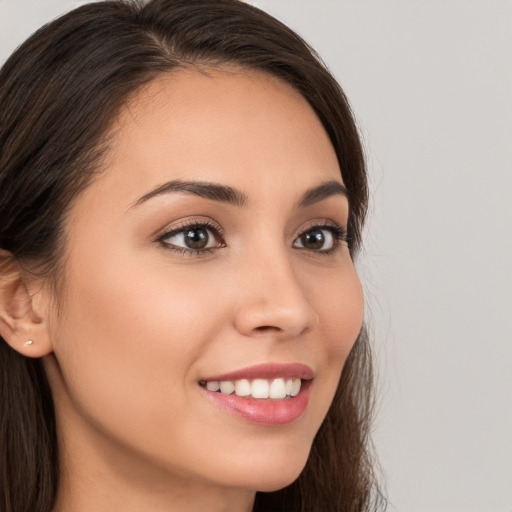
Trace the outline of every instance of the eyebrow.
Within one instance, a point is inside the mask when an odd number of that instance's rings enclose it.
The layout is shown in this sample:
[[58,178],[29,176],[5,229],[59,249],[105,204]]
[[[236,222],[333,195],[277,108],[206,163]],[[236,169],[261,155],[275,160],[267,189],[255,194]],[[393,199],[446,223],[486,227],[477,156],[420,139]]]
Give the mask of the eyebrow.
[[245,194],[229,186],[207,182],[174,180],[166,183],[145,194],[136,201],[131,207],[132,208],[141,204],[156,196],[171,193],[184,193],[198,196],[204,198],[235,205],[236,206],[243,207],[247,205],[248,199]]
[[[246,207],[249,201],[248,196],[244,193],[236,189],[226,185],[199,181],[192,181],[172,180],[148,192],[134,202],[130,207],[130,209],[138,206],[156,196],[172,193],[184,193],[198,196],[200,197],[230,204],[240,207]],[[332,196],[340,195],[348,199],[348,192],[345,186],[340,182],[333,180],[329,180],[305,191],[297,203],[296,207],[303,208],[309,206]]]
[[317,186],[307,190],[302,196],[298,202],[296,207],[302,208],[306,207],[333,196],[340,195],[348,199],[348,191],[342,183],[334,180],[330,180],[324,182]]

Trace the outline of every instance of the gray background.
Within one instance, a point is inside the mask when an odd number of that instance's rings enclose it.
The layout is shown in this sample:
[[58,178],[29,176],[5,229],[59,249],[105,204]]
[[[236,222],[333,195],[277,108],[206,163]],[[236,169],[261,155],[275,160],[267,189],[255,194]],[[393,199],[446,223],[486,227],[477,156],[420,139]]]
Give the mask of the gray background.
[[[345,89],[356,113],[368,156],[372,194],[371,215],[366,234],[366,249],[359,263],[368,302],[367,315],[373,326],[378,364],[380,400],[375,436],[392,512],[512,512],[512,194],[512,2],[504,0],[381,0],[299,0],[263,0],[251,2],[288,23],[315,46]],[[38,26],[80,3],[73,0],[0,0],[0,62]]]

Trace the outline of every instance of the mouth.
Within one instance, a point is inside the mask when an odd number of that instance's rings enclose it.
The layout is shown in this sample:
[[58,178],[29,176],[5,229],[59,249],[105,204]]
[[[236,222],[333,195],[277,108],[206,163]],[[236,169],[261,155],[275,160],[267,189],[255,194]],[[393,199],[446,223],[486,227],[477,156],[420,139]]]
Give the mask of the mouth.
[[198,382],[200,387],[210,399],[227,411],[244,420],[263,425],[276,426],[288,424],[298,419],[305,413],[308,404],[314,373],[308,366],[300,364],[279,365],[273,364],[264,364],[222,375],[205,378]]

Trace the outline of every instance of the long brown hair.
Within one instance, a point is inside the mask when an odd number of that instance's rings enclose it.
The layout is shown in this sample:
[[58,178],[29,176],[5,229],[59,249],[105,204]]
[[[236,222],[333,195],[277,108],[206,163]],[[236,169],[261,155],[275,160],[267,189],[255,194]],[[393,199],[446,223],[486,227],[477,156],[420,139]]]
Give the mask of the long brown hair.
[[[108,133],[120,110],[134,92],[160,74],[184,67],[211,66],[228,63],[273,74],[299,91],[311,105],[328,134],[337,155],[350,203],[348,230],[352,258],[359,251],[368,198],[365,163],[358,133],[346,96],[312,49],[295,33],[265,12],[237,0],[109,0],[81,6],[39,30],[12,55],[0,71],[0,248],[28,272],[37,273],[57,288],[63,272],[64,239],[60,225],[73,200],[94,178],[103,156],[108,152]],[[277,492],[257,494],[254,511],[318,512],[359,512],[379,509],[384,504],[376,484],[369,435],[372,406],[372,371],[368,337],[363,328],[346,362],[332,406],[315,439],[304,471],[293,484]],[[59,475],[56,430],[52,398],[41,359],[24,358],[0,338],[0,509],[4,512],[50,512],[54,503]]]

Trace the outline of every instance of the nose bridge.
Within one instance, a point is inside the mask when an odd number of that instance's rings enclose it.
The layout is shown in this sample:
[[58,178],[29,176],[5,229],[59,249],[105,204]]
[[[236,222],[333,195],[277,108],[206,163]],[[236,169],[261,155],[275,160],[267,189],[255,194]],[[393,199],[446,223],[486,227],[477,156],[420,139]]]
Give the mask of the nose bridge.
[[257,250],[252,252],[251,257],[246,259],[242,269],[242,274],[240,282],[242,289],[236,319],[237,328],[246,335],[252,335],[267,332],[280,338],[288,338],[297,336],[315,325],[318,321],[318,315],[312,304],[308,299],[307,294],[292,264],[290,251],[281,240],[281,244],[275,243],[264,244]]

